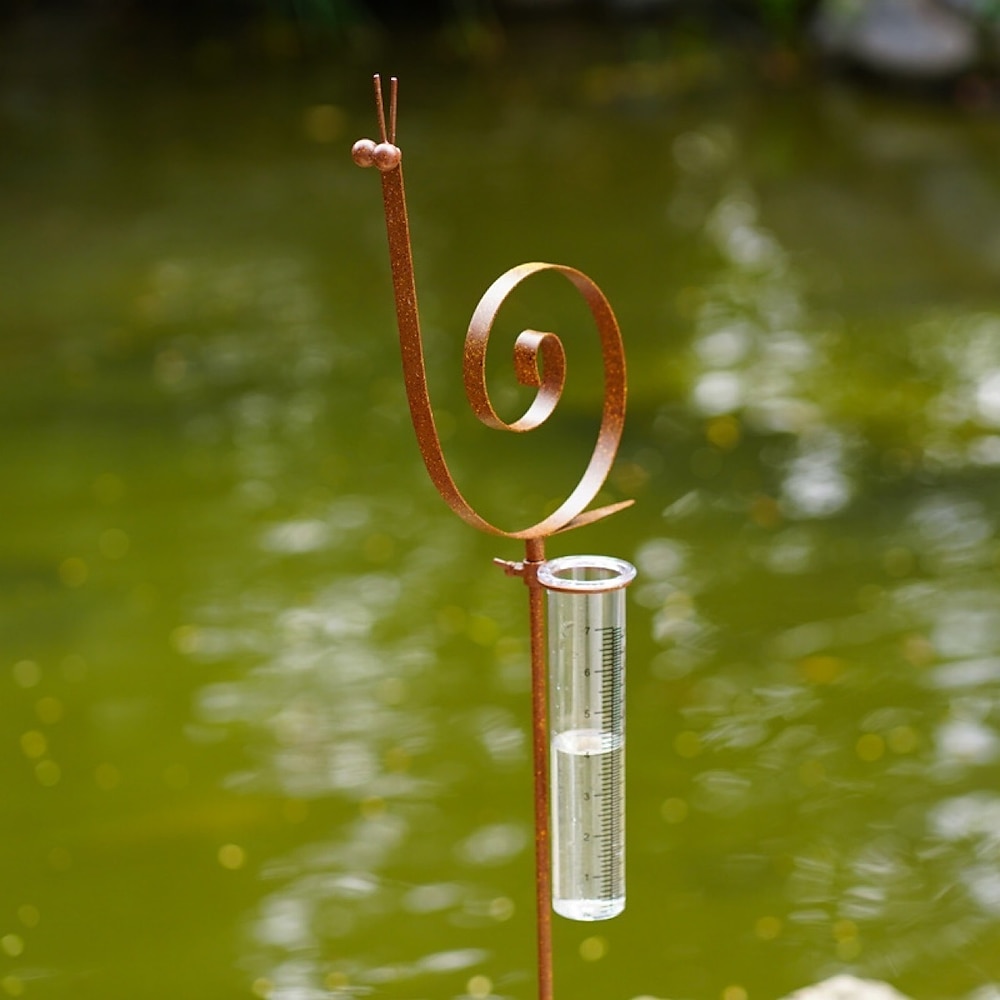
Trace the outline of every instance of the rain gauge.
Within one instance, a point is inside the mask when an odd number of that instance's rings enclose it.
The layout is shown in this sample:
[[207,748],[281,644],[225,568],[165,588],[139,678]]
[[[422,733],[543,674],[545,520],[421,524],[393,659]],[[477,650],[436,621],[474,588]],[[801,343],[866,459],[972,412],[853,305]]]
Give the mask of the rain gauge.
[[387,115],[379,75],[373,79],[380,140],[360,139],[351,150],[355,163],[380,172],[405,383],[412,422],[429,477],[452,510],[472,526],[496,536],[525,542],[523,561],[495,560],[509,575],[521,577],[528,588],[532,679],[532,731],[539,1000],[553,1000],[551,913],[582,922],[614,918],[625,907],[625,589],[635,576],[635,567],[621,559],[589,554],[545,559],[545,541],[550,535],[590,524],[630,506],[631,500],[588,510],[613,465],[624,423],[626,388],[624,348],[616,319],[600,288],[582,272],[564,265],[534,262],[511,268],[492,283],[473,312],[465,340],[463,373],[467,398],[478,418],[490,428],[524,433],[541,425],[555,410],[565,382],[565,350],[555,333],[524,329],[514,343],[514,369],[519,382],[537,390],[533,402],[519,419],[508,424],[494,410],[486,384],[486,353],[493,322],[505,300],[523,281],[545,270],[558,273],[572,284],[588,305],[601,345],[604,392],[601,422],[594,450],[579,484],[555,511],[527,529],[507,530],[495,526],[473,510],[454,482],[442,450],[428,393],[403,180],[402,153],[396,142],[398,80],[392,77]]

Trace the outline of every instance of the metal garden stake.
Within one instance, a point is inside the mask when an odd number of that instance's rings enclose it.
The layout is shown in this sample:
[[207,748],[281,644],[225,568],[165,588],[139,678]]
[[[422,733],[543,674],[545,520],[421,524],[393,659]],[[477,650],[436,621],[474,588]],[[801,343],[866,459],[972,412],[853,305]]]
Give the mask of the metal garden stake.
[[[351,152],[359,166],[375,166],[380,171],[406,391],[415,434],[430,478],[452,510],[471,525],[492,535],[525,541],[524,561],[494,560],[510,575],[520,576],[528,587],[531,637],[534,803],[539,1000],[552,1000],[551,908],[574,920],[598,920],[614,916],[624,908],[624,738],[625,588],[635,576],[635,568],[620,559],[585,555],[545,560],[546,537],[595,522],[632,504],[631,500],[587,511],[611,469],[622,433],[626,396],[625,357],[618,323],[603,293],[589,277],[571,267],[538,262],[522,264],[504,273],[490,286],[473,312],[464,347],[465,392],[476,416],[490,428],[518,432],[534,430],[550,416],[559,401],[565,378],[565,351],[556,334],[525,329],[515,340],[514,365],[518,382],[538,389],[532,403],[521,418],[508,424],[495,413],[486,385],[486,351],[492,325],[506,297],[528,278],[542,271],[556,271],[571,283],[587,303],[599,336],[603,361],[604,397],[598,440],[581,480],[559,508],[534,525],[515,531],[500,529],[482,518],[462,496],[445,461],[428,393],[404,189],[401,150],[396,144],[397,80],[392,78],[387,118],[378,74],[374,78],[380,141],[360,139]],[[549,610],[548,680],[546,674],[545,594]]]

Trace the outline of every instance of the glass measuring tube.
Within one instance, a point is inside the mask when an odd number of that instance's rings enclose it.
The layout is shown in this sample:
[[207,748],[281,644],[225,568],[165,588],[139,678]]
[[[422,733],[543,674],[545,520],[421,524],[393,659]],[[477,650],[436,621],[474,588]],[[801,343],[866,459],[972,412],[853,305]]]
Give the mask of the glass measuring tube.
[[540,565],[537,580],[547,590],[549,670],[550,770],[552,831],[552,907],[559,915],[577,920],[588,921],[612,918],[625,908],[624,840],[625,588],[637,574],[632,564],[615,558],[587,555],[556,558]]

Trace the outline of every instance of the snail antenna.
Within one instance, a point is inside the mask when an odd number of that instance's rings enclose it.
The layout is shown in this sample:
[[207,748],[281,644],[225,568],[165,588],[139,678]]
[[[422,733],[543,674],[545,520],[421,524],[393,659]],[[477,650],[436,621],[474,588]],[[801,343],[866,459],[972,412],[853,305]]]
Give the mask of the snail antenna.
[[[374,84],[376,109],[377,114],[381,140],[383,143],[389,141],[387,133],[385,113],[380,74],[375,73],[373,80]],[[393,91],[395,91],[395,86],[392,87]]]
[[394,76],[390,78],[390,129],[388,141],[395,146],[396,143],[397,102],[398,90],[398,78]]

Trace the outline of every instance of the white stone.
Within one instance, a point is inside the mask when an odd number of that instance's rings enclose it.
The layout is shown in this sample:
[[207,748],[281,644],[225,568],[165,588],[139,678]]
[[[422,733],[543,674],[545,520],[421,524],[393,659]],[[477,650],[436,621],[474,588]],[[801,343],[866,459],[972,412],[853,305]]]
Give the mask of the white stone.
[[790,994],[785,1000],[910,1000],[889,985],[878,981],[860,979],[850,975],[842,974]]
[[851,58],[868,67],[887,74],[921,78],[947,77],[968,70],[975,64],[978,48],[975,24],[958,13],[931,0],[826,0],[820,7],[815,29],[820,44],[830,52]]

